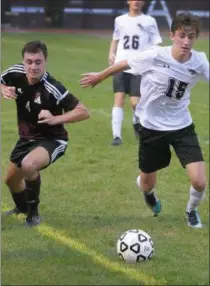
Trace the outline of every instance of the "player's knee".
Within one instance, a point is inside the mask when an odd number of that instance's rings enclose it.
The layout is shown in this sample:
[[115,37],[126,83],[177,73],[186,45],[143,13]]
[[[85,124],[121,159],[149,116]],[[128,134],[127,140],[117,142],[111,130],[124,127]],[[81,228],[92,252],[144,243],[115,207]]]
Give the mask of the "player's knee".
[[11,175],[7,175],[4,179],[4,183],[7,185],[9,189],[14,190],[12,189],[17,189],[21,183],[21,179],[17,179],[16,177]]
[[114,107],[121,107],[121,109],[124,105],[124,100],[125,102],[124,95],[125,94],[116,94],[115,97],[114,103]]
[[206,179],[204,178],[196,178],[192,180],[191,179],[191,183],[193,187],[193,188],[199,191],[204,191],[206,189],[207,185]]
[[4,178],[4,182],[9,188],[12,187],[13,183],[13,176],[5,176]]
[[23,159],[22,163],[21,164],[21,170],[25,176],[27,174],[32,174],[37,171],[36,165],[35,161],[27,159]]

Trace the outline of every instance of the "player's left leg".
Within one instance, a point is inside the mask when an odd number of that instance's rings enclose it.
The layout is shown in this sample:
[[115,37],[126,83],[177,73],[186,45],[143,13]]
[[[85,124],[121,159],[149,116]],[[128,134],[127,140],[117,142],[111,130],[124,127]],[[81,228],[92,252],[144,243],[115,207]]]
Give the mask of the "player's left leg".
[[10,191],[12,197],[15,204],[14,208],[10,210],[5,212],[6,215],[25,213],[27,212],[27,206],[25,198],[25,183],[22,172],[20,170],[16,165],[15,163],[11,162],[10,161],[4,180]]
[[186,212],[188,220],[188,225],[197,228],[201,228],[202,226],[201,220],[198,212],[197,209],[201,202],[204,198],[207,184],[206,181],[206,176],[205,165],[203,161],[199,162],[189,163],[186,167],[187,172],[191,183],[189,200],[186,208]]
[[41,183],[40,174],[39,176],[39,171],[48,165],[50,161],[50,159],[48,151],[44,148],[39,146],[34,149],[25,156],[21,163],[21,170],[23,174],[25,180],[26,186],[26,194],[27,210],[26,225],[30,226],[34,226],[39,224],[40,222],[40,218],[38,210],[38,206],[40,201],[39,199]]
[[133,112],[133,114],[132,121],[135,134],[137,139],[139,138],[139,118],[135,115],[135,111],[136,107],[140,100],[140,89],[141,77],[140,75],[136,75],[130,74],[129,81],[129,90],[130,104],[132,108]]
[[201,228],[202,226],[200,217],[197,209],[203,199],[204,199],[207,182],[206,184],[206,174],[204,161],[201,149],[198,140],[197,136],[194,130],[194,124],[191,125],[179,131],[175,135],[175,140],[173,144],[174,149],[183,167],[186,168],[189,179],[191,184],[190,189],[190,194],[188,203],[186,209],[187,221],[189,226],[196,228]]
[[138,140],[139,138],[139,118],[135,115],[135,111],[136,107],[139,102],[140,98],[135,96],[130,96],[130,104],[133,111],[132,123],[133,125],[135,135]]

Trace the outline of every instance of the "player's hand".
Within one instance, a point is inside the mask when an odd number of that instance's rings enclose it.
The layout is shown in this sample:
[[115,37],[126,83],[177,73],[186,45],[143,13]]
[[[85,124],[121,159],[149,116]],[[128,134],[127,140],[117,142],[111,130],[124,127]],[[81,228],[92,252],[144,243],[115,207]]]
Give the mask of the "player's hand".
[[16,88],[15,87],[5,86],[3,87],[1,87],[1,92],[3,96],[3,98],[11,100],[11,99],[15,99],[17,98],[17,94],[14,92],[16,92]]
[[111,54],[110,56],[109,54],[109,65],[113,65],[115,61],[116,55],[115,54]]
[[86,73],[81,75],[80,84],[83,88],[85,88],[91,86],[93,87],[97,85],[100,81],[100,73],[93,72],[91,73]]
[[56,124],[55,121],[55,116],[52,115],[50,111],[46,110],[41,110],[41,111],[38,116],[38,123],[41,124],[55,125]]

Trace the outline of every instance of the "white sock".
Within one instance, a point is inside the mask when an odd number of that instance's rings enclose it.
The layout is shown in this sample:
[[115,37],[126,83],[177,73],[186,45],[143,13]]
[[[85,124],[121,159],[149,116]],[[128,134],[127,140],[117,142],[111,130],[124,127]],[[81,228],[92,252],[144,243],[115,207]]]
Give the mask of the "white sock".
[[204,199],[205,195],[205,190],[201,192],[199,192],[191,186],[190,189],[190,195],[186,210],[188,212],[190,212],[194,210],[199,206],[200,202]]
[[140,189],[140,175],[139,175],[136,180],[137,187]]
[[113,107],[112,112],[112,128],[113,136],[114,138],[116,137],[120,137],[121,139],[121,129],[122,123],[124,116],[123,108],[119,107]]

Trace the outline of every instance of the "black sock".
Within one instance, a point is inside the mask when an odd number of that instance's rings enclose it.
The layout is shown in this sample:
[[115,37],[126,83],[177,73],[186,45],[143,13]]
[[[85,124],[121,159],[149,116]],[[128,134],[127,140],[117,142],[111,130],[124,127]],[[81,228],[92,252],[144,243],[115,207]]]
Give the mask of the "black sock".
[[157,200],[155,195],[154,192],[150,193],[149,194],[144,192],[145,199],[148,204],[152,207],[154,207],[156,204]]
[[14,201],[16,206],[20,211],[20,212],[25,213],[27,212],[26,194],[25,190],[21,192],[12,192],[11,190],[11,193],[13,200]]
[[27,215],[29,216],[34,215],[38,215],[38,206],[40,201],[39,200],[39,196],[40,192],[41,180],[39,175],[35,180],[31,181],[25,181],[26,183],[26,193],[27,211]]

